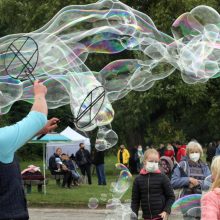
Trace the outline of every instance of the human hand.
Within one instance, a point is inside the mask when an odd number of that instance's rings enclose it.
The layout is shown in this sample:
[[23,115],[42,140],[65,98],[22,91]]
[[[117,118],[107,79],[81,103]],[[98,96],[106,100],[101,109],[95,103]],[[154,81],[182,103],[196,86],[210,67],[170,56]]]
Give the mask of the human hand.
[[33,86],[34,91],[34,95],[37,96],[45,96],[47,92],[47,90],[46,86],[42,85],[44,84],[38,81],[40,80],[36,80],[34,83],[34,88]]
[[66,165],[63,164],[62,166],[62,170],[67,171],[69,170]]
[[46,134],[52,131],[58,127],[57,123],[60,121],[58,118],[52,117],[54,118],[52,118],[48,120],[46,125],[44,127],[38,134]]
[[199,181],[196,179],[191,177],[190,176],[189,181],[193,186],[195,186],[199,185]]
[[189,185],[190,190],[191,189],[195,186],[191,183]]
[[165,220],[168,219],[168,212],[167,214],[164,210],[163,212],[158,215],[162,217],[161,218]]

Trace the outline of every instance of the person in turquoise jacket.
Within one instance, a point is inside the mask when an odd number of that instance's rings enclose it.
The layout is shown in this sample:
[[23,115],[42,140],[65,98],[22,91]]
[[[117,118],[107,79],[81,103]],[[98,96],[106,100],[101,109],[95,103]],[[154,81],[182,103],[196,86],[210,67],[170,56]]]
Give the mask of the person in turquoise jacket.
[[11,219],[16,220],[20,219],[24,220],[29,219],[29,217],[23,188],[21,175],[19,165],[14,153],[28,141],[32,138],[37,135],[45,134],[57,127],[57,123],[60,119],[54,118],[47,120],[47,115],[48,111],[47,104],[45,97],[47,92],[47,88],[43,84],[36,80],[33,87],[34,91],[34,102],[30,112],[25,118],[13,125],[8,126],[0,128],[0,220],[5,219]]

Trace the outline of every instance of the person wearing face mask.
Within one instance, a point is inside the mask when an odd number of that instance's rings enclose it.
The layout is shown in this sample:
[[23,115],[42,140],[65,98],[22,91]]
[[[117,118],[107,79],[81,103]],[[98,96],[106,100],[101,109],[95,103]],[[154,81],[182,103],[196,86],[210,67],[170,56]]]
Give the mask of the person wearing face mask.
[[143,163],[143,167],[140,172],[140,174],[136,177],[134,181],[132,190],[131,207],[132,211],[138,216],[138,212],[141,205],[144,220],[158,220],[167,219],[167,218],[171,211],[171,207],[175,200],[174,193],[169,179],[166,175],[161,173],[158,163],[159,163],[159,153],[154,149],[148,149],[144,154]]
[[211,169],[213,182],[212,183],[211,190],[202,197],[201,204],[202,215],[201,216],[201,220],[209,220],[207,219],[214,220],[219,220],[220,218],[220,156],[218,156],[214,158],[211,165]]
[[[210,171],[208,165],[201,160],[201,155],[202,157],[203,151],[201,146],[198,142],[194,141],[190,141],[192,142],[189,142],[186,148],[186,156],[184,160],[180,161],[180,163],[175,168],[172,175],[171,182],[172,185],[174,189],[182,189],[180,194],[179,197],[182,197],[186,195],[195,194],[201,194],[203,189],[204,191],[207,187],[204,183],[205,178],[210,175]],[[184,217],[184,219],[191,219],[191,218],[187,216],[187,213],[183,213]]]
[[120,149],[118,151],[117,155],[118,163],[122,163],[123,164],[127,167],[129,166],[129,162],[130,154],[128,150],[126,149],[124,145],[120,145]]

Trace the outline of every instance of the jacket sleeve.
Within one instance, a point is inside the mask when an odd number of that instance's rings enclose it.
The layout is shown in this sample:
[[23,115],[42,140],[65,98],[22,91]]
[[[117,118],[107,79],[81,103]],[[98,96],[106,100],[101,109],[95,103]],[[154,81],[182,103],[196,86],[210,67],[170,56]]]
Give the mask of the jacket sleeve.
[[0,157],[1,161],[5,163],[9,163],[12,162],[14,155],[15,151],[17,150],[33,137],[35,136],[37,132],[41,130],[46,124],[47,123],[47,119],[46,115],[40,112],[35,111],[31,111],[27,116],[20,121],[13,125],[0,128],[0,140],[1,146]]
[[137,215],[138,218],[138,213],[140,205],[140,192],[138,184],[138,180],[137,177],[134,181],[132,191],[131,207],[132,211]]
[[52,171],[57,170],[57,165],[55,159],[54,155],[53,157],[52,155],[49,159],[49,170]]
[[[181,175],[180,170],[178,166],[177,165],[173,172],[171,179],[171,183],[173,188],[176,189],[184,187],[189,185],[189,177],[181,177]],[[180,161],[180,166],[182,167],[183,165],[183,163],[182,165]]]
[[79,151],[77,151],[75,155],[76,162],[78,166],[80,165],[80,161],[81,159]]
[[201,201],[201,212],[202,210],[201,216],[201,220],[217,220],[219,219],[220,211],[220,207],[218,205],[219,202],[218,199],[213,199],[216,197],[213,194],[213,192],[210,192],[203,196],[203,197]]
[[128,150],[127,151],[127,157],[128,161],[130,157],[130,154]]
[[169,215],[171,212],[171,207],[175,200],[175,197],[174,192],[169,179],[166,175],[162,175],[164,176],[163,181],[163,188],[165,195],[166,201],[164,209],[164,211],[168,213]]
[[[203,169],[203,173],[205,177],[205,178],[210,175],[211,175],[210,169],[209,168],[207,164],[204,164]],[[204,190],[208,190],[209,188],[209,187],[206,183],[205,185],[205,181],[203,179],[200,183],[201,189]]]
[[120,158],[119,157],[120,149],[117,153],[117,158],[119,164],[120,162]]
[[91,156],[90,152],[87,150],[87,159],[88,163],[92,164],[90,163],[92,163]]

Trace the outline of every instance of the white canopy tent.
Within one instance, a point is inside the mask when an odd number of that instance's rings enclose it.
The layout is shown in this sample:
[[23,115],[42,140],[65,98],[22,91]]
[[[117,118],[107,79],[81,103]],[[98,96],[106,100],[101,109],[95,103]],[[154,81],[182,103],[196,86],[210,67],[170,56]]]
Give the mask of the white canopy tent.
[[48,162],[51,155],[53,155],[58,147],[62,149],[62,152],[68,154],[68,155],[75,154],[79,149],[79,145],[80,143],[84,143],[87,150],[91,151],[90,139],[78,133],[74,130],[69,127],[68,126],[65,130],[60,133],[63,137],[64,136],[72,141],[70,142],[62,142],[64,143],[54,142],[52,141],[47,143],[46,148],[46,162],[48,167]]

